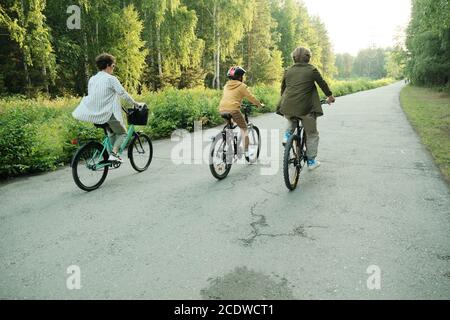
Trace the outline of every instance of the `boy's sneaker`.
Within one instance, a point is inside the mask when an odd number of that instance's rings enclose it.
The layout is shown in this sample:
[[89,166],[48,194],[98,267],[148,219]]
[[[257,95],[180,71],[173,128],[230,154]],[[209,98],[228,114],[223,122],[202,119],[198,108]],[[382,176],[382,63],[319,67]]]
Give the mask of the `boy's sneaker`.
[[286,131],[284,134],[282,142],[282,144],[284,147],[287,143],[292,134],[290,131]]
[[321,163],[318,161],[314,159],[312,160],[308,160],[307,163],[308,169],[311,171],[317,169],[320,165]]
[[123,159],[121,157],[114,153],[111,153],[109,156],[108,161],[114,162],[118,162],[123,163]]
[[249,163],[252,159],[253,161],[253,159],[255,155],[255,150],[251,149],[253,150],[247,151],[246,150],[244,154],[246,159]]

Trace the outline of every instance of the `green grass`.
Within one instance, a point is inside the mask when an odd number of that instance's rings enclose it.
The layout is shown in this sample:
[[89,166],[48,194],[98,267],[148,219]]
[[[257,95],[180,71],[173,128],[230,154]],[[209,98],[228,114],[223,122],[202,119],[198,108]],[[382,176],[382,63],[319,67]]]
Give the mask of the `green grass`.
[[419,134],[423,143],[427,146],[441,170],[447,182],[450,182],[450,95],[445,92],[440,92],[434,89],[411,86],[406,86],[401,93],[401,103],[408,118]]

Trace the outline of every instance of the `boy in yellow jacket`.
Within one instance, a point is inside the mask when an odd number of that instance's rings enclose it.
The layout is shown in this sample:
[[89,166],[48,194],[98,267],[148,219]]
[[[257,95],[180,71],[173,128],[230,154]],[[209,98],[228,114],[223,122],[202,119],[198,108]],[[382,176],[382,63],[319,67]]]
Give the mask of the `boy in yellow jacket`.
[[237,67],[232,67],[228,70],[227,75],[229,79],[224,87],[223,95],[219,105],[219,111],[221,114],[225,113],[229,113],[234,121],[241,130],[241,136],[244,137],[244,149],[246,158],[254,156],[248,153],[249,142],[247,126],[245,119],[240,110],[241,103],[244,98],[247,98],[250,102],[258,107],[262,107],[263,105],[260,101],[251,94],[247,86],[243,82],[243,77],[246,72],[242,67],[236,66]]

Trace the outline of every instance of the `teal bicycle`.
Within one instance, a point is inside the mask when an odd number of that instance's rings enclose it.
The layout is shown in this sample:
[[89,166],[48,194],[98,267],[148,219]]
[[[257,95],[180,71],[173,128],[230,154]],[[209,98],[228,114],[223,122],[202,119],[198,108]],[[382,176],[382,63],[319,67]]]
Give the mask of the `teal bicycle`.
[[[110,125],[106,124],[93,124],[98,128],[104,129],[105,137],[102,143],[95,141],[90,141],[82,145],[75,153],[71,162],[72,172],[73,178],[77,186],[84,191],[92,191],[100,187],[106,179],[109,169],[116,169],[121,166],[121,162],[117,161],[109,161],[109,155],[112,151],[113,147],[108,133],[111,133]],[[147,125],[148,111],[146,104],[138,108],[128,109],[127,116],[129,126],[126,138],[119,150],[120,155],[127,147],[128,157],[133,168],[138,172],[142,172],[148,169],[152,160],[153,154],[153,148],[151,140],[145,133],[135,131],[135,125]]]

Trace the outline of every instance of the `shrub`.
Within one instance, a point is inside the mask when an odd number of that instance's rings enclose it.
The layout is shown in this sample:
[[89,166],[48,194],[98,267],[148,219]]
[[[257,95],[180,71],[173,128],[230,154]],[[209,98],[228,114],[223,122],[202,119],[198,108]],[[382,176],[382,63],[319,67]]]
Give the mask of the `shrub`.
[[0,148],[2,161],[0,163],[0,177],[12,176],[27,172],[31,167],[31,155],[33,146],[35,142],[35,127],[30,123],[32,113],[22,109],[13,109],[1,112],[0,123]]

